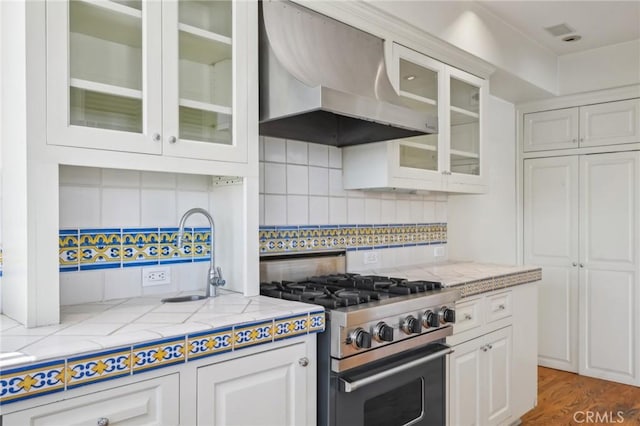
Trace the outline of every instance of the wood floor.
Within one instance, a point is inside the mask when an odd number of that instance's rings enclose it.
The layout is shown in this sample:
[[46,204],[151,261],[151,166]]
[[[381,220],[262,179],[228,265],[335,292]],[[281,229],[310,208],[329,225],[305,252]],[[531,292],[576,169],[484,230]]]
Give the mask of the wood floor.
[[542,367],[538,367],[538,406],[521,418],[523,426],[542,425],[546,426],[565,425],[618,424],[625,425],[640,425],[640,388],[582,376],[575,374]]

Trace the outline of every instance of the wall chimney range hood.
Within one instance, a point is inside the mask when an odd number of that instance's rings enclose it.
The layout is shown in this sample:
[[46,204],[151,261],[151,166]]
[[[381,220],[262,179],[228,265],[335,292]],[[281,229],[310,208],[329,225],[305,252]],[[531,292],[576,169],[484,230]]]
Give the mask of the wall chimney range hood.
[[299,5],[283,0],[262,0],[260,10],[260,135],[271,136],[327,144],[339,147],[401,138],[437,132],[437,117],[405,107],[389,81],[385,64],[383,40]]

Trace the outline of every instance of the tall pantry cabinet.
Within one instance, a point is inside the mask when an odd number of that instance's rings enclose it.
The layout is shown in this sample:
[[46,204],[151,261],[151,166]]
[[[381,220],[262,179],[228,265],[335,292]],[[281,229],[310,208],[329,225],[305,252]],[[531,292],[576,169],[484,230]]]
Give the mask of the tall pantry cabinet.
[[[558,148],[555,154],[532,149],[526,154],[528,142],[535,129],[531,129],[532,116],[538,115],[548,121],[555,111],[540,113],[524,114],[524,150],[522,168],[523,185],[522,200],[523,211],[522,234],[524,263],[543,266],[543,277],[539,287],[539,364],[585,375],[635,385],[640,384],[640,182],[640,151],[635,144],[625,145],[604,149],[575,150]],[[640,128],[640,120],[635,113],[626,116],[632,119],[624,131]],[[620,106],[638,108],[640,100],[625,100]],[[614,110],[617,102],[608,102],[600,108]],[[581,122],[579,128],[592,128],[598,124]],[[575,114],[582,120],[589,119],[587,114]],[[554,139],[553,131],[547,137]],[[563,133],[566,128],[557,126]]]

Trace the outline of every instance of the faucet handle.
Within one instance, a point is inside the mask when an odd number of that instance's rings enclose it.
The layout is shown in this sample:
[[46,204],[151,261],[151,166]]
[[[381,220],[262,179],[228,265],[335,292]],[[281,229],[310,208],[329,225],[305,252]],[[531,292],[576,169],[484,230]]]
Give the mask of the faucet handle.
[[221,267],[217,266],[219,267],[216,267],[216,285],[220,286],[224,286],[226,283],[227,282],[223,279]]

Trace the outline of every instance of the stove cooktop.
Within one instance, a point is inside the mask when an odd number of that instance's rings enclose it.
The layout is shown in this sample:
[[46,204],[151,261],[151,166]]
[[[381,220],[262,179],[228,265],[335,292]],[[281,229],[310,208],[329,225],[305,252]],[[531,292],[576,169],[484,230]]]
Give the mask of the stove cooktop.
[[313,277],[296,282],[288,281],[261,283],[260,293],[266,296],[317,304],[329,309],[335,309],[403,296],[414,294],[433,292],[442,289],[441,283],[430,281],[409,281],[405,279],[371,275],[363,275],[347,273]]

